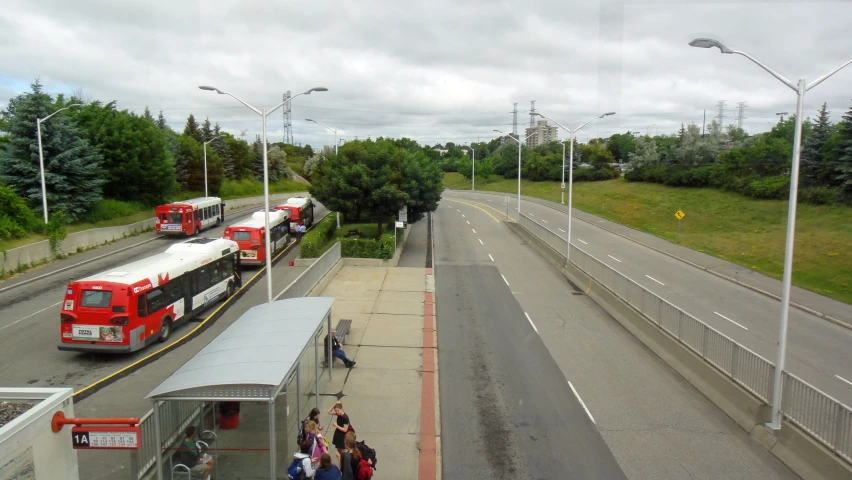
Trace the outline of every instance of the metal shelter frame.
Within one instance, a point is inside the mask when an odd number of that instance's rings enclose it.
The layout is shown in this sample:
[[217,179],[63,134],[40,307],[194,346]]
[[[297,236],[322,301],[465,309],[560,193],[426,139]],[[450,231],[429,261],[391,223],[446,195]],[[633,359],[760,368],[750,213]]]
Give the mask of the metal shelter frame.
[[[331,306],[335,299],[326,297],[303,297],[280,300],[255,306],[250,309],[145,397],[152,400],[157,451],[155,456],[156,460],[157,480],[163,480],[163,449],[158,405],[163,402],[199,401],[204,402],[247,402],[268,404],[269,430],[270,480],[276,480],[276,399],[295,376],[297,392],[300,386],[299,369],[301,357],[313,343],[315,363],[315,384],[318,390],[320,373],[318,335],[323,331],[324,321],[330,336],[331,329]],[[326,358],[330,381],[332,373],[332,353],[329,347]],[[301,412],[300,400],[297,394],[297,412]],[[315,395],[316,407],[319,402],[319,395]]]

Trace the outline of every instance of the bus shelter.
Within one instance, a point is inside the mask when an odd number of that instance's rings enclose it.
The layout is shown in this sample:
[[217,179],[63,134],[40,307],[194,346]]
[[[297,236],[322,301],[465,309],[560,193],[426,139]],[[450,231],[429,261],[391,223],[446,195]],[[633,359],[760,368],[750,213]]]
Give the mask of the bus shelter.
[[[319,406],[318,388],[323,377],[331,378],[331,351],[327,353],[327,369],[320,369],[320,358],[323,354],[325,335],[331,331],[331,308],[334,298],[305,297],[281,300],[254,306],[146,396],[153,401],[153,417],[157,448],[155,461],[156,479],[198,478],[180,466],[180,450],[185,438],[183,432],[188,424],[179,425],[160,417],[165,403],[172,402],[175,411],[196,405],[208,413],[192,423],[200,432],[205,432],[210,454],[214,460],[213,476],[220,478],[278,478],[278,472],[284,473],[296,449],[295,437],[300,419],[305,418],[311,409]],[[239,411],[236,424],[233,420],[226,422],[216,414],[226,405],[233,410]]]

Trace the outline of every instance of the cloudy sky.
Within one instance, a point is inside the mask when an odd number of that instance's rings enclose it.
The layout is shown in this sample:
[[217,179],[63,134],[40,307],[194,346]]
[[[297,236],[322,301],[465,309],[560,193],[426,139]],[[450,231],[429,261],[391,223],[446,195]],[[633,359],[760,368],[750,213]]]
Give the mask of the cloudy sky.
[[[493,139],[493,129],[512,131],[512,104],[518,102],[518,124],[528,124],[531,99],[542,113],[572,128],[605,111],[618,112],[585,128],[579,139],[629,131],[673,133],[683,121],[701,123],[706,108],[708,123],[717,113],[716,102],[726,100],[725,123],[735,123],[737,102],[746,102],[744,128],[753,133],[767,130],[776,119],[775,112],[795,111],[795,93],[743,57],[687,46],[693,37],[716,37],[732,48],[745,51],[791,79],[815,79],[852,58],[852,35],[848,27],[852,6],[850,0],[788,2],[661,0],[516,1],[474,0],[378,1],[310,0],[169,0],[5,0],[0,11],[0,106],[24,90],[37,76],[51,93],[82,91],[91,99],[116,100],[122,109],[163,111],[171,126],[180,131],[189,112],[219,122],[226,131],[251,138],[261,130],[259,117],[229,97],[199,90],[198,85],[213,85],[259,108],[278,104],[284,91],[299,92],[318,85],[330,90],[294,99],[292,109],[294,141],[315,146],[333,143],[333,136],[320,126],[303,121],[310,117],[336,128],[343,139],[405,135],[427,144]],[[852,104],[852,65],[809,92],[804,108],[810,116],[826,101],[836,121]],[[269,118],[270,140],[282,140],[283,120],[280,109]]]

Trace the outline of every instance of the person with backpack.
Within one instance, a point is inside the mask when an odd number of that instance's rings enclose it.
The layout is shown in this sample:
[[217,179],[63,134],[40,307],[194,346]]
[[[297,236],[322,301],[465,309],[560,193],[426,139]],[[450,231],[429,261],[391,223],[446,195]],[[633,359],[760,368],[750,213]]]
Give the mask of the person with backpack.
[[315,480],[342,480],[342,475],[340,470],[337,466],[332,464],[331,458],[328,453],[324,453],[320,458],[319,465],[315,475]]
[[313,479],[315,476],[315,471],[312,464],[310,456],[310,452],[312,444],[312,440],[304,439],[299,445],[299,452],[296,452],[292,461],[287,470],[289,480],[294,480]]
[[328,453],[328,446],[322,435],[320,434],[316,424],[312,421],[308,421],[305,426],[305,430],[307,434],[307,438],[312,440],[311,457],[314,468],[319,462],[323,453]]

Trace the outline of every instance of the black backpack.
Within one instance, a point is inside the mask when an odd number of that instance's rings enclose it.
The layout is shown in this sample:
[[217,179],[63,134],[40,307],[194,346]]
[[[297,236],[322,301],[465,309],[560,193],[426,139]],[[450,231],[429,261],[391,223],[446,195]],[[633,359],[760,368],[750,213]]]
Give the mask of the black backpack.
[[305,426],[308,421],[308,419],[304,419],[303,421],[302,419],[297,435],[297,445],[307,438],[307,435],[305,431]]
[[373,462],[371,464],[373,470],[377,470],[377,463],[376,450],[370,447],[363,441],[357,441],[356,445],[363,459]]

